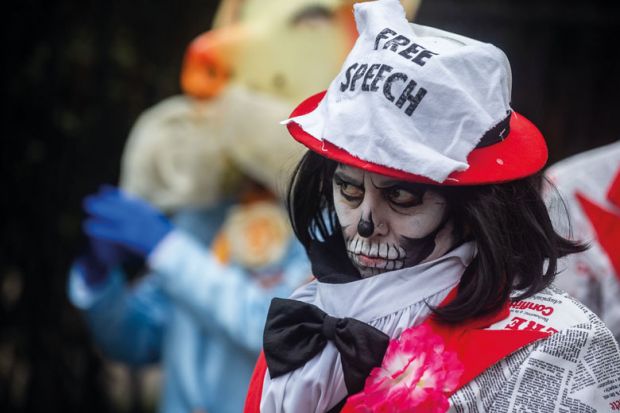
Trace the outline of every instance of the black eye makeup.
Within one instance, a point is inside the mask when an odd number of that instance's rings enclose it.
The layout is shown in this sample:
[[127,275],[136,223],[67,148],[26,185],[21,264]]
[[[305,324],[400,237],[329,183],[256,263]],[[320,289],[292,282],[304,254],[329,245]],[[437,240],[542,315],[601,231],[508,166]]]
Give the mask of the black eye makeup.
[[396,185],[381,189],[384,198],[392,204],[399,207],[405,208],[417,206],[423,203],[423,197],[425,190],[422,188],[406,188]]
[[363,186],[357,184],[352,182],[341,176],[336,173],[333,178],[335,184],[338,188],[341,194],[346,201],[358,203],[362,200],[364,195],[364,191]]
[[419,184],[400,181],[395,181],[389,180],[385,181],[380,184],[376,183],[371,178],[372,185],[377,189],[381,191],[383,197],[388,201],[391,206],[402,208],[408,208],[417,206],[422,204],[424,195],[427,189],[426,185]]

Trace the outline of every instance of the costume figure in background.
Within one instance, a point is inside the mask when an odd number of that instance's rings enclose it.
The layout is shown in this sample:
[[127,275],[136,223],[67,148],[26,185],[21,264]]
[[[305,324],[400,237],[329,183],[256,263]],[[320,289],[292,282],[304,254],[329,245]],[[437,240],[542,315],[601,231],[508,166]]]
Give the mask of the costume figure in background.
[[[262,329],[271,297],[288,295],[311,275],[305,252],[293,238],[285,213],[274,196],[283,192],[279,182],[301,157],[300,146],[290,141],[278,122],[287,115],[298,97],[325,87],[356,38],[349,7],[343,15],[345,1],[232,1],[223,1],[215,21],[216,29],[197,38],[188,49],[181,82],[187,95],[170,98],[146,112],[136,123],[125,149],[121,182],[123,190],[107,187],[84,201],[89,218],[84,226],[91,243],[89,252],[75,261],[70,279],[70,298],[84,312],[97,342],[108,356],[135,365],[161,361],[164,373],[164,386],[160,412],[239,412],[262,340]],[[134,285],[128,285],[122,266],[131,254],[145,258],[149,273]],[[162,212],[172,215],[172,223]]]
[[[590,248],[583,253],[569,256],[564,260],[561,273],[556,280],[557,285],[585,304],[601,318],[615,335],[616,341],[620,339],[620,141],[579,154],[555,164],[546,171],[546,175],[557,189],[557,193],[550,189],[549,195],[551,199],[550,212],[557,217],[559,230],[567,236],[590,243]],[[572,226],[569,226],[563,215],[566,207]]]
[[[293,238],[284,210],[275,196],[251,176],[240,183],[225,151],[215,149],[208,140],[217,141],[207,119],[201,118],[195,105],[183,97],[176,97],[163,102],[143,115],[132,132],[125,155],[130,158],[137,153],[144,155],[152,150],[150,163],[143,164],[141,178],[148,176],[150,167],[157,169],[165,183],[152,193],[152,204],[118,188],[104,187],[98,194],[85,198],[84,206],[89,217],[83,226],[90,239],[90,252],[77,259],[70,276],[70,295],[74,304],[83,310],[96,342],[108,357],[136,366],[161,362],[164,382],[160,407],[161,412],[238,412],[260,347],[265,315],[272,296],[288,296],[292,290],[308,280],[310,271],[305,251]],[[131,255],[138,255],[146,261],[148,273],[134,284],[128,283],[122,268]],[[161,212],[164,208],[172,214],[172,222]]]
[[316,279],[296,290],[289,299],[273,299],[266,322],[263,349],[254,372],[245,407],[245,412],[444,412],[609,411],[620,403],[620,349],[601,320],[584,306],[551,286],[559,258],[586,248],[557,234],[540,193],[540,171],[547,159],[546,142],[536,127],[510,107],[511,79],[509,62],[503,52],[494,46],[448,32],[408,23],[399,2],[392,0],[355,4],[355,16],[360,36],[341,71],[326,91],[302,102],[286,122],[291,135],[310,149],[297,167],[289,194],[289,212],[295,233],[308,252]]

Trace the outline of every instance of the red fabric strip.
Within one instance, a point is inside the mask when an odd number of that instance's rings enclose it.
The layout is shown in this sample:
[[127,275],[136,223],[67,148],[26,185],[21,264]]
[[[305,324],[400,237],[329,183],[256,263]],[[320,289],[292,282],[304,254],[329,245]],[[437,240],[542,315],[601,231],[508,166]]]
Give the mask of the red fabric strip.
[[586,197],[581,193],[577,192],[576,197],[580,204],[582,209],[588,218],[596,233],[597,241],[606,253],[615,271],[616,276],[620,279],[620,216],[603,208]]
[[254,370],[251,379],[248,390],[244,407],[244,413],[260,413],[260,405],[265,374],[267,370],[267,366],[263,352],[261,352],[258,359]]

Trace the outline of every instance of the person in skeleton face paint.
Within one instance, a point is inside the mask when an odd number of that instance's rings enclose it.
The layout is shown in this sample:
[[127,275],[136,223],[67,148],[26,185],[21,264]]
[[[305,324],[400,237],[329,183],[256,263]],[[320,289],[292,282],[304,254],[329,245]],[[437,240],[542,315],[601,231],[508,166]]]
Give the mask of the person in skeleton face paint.
[[[555,231],[541,196],[539,172],[547,160],[546,143],[537,128],[510,107],[511,76],[507,57],[495,46],[447,32],[406,22],[398,0],[381,0],[354,5],[359,37],[341,71],[327,90],[302,102],[285,122],[291,135],[309,149],[295,171],[289,188],[288,207],[292,228],[309,255],[315,280],[295,291],[289,299],[273,299],[266,322],[262,354],[257,363],[246,400],[245,413],[320,412],[482,411],[499,412],[574,410],[575,405],[593,411],[608,411],[612,390],[602,390],[607,379],[620,385],[620,352],[610,332],[594,314],[551,286],[560,257],[585,250],[583,244],[565,239]],[[531,381],[513,378],[541,377],[532,398]]]
[[333,176],[333,187],[334,207],[340,223],[346,247],[347,255],[362,277],[366,277],[389,271],[413,266],[439,257],[446,253],[454,244],[446,200],[439,192],[428,186],[394,179],[345,165],[339,164]]

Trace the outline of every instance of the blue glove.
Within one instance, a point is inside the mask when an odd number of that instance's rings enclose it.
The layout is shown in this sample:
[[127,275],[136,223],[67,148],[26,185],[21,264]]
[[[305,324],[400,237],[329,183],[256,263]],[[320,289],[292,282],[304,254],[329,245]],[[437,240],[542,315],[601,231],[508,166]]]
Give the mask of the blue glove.
[[83,276],[88,285],[96,285],[106,279],[112,269],[120,266],[129,259],[127,252],[121,247],[108,241],[96,238],[90,238],[87,250],[74,261],[74,266]]
[[136,254],[142,257],[147,257],[161,240],[172,230],[173,226],[164,214],[148,203],[136,197],[127,194],[115,187],[105,186],[96,194],[86,197],[83,203],[86,213],[91,216],[83,223],[84,231],[90,238],[109,242]]

